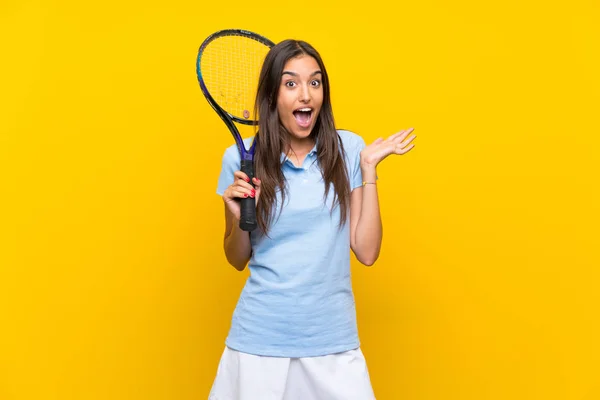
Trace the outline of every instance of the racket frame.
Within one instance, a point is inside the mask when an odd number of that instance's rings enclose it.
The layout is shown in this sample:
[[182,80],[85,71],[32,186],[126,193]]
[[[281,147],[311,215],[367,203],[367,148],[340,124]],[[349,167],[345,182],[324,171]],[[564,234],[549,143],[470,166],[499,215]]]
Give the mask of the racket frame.
[[[243,119],[228,112],[222,108],[210,93],[202,77],[201,64],[202,55],[209,44],[218,38],[230,36],[240,36],[255,40],[270,48],[276,45],[272,41],[256,33],[241,29],[225,29],[213,33],[204,40],[199,49],[196,64],[196,73],[201,90],[210,105],[226,125],[234,138],[241,157],[241,170],[249,176],[251,186],[254,175],[254,169],[253,164],[255,144],[255,140],[247,151],[239,131],[233,122],[245,125],[258,125],[258,121],[253,119]],[[256,227],[255,204],[254,198],[245,198],[241,200],[241,209],[240,228],[246,231],[253,231]]]

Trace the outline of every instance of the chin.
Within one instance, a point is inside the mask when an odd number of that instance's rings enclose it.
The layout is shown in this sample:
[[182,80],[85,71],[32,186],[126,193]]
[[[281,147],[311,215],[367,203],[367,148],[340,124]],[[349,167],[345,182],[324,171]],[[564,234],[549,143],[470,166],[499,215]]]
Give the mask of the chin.
[[306,138],[310,137],[312,132],[312,128],[310,129],[297,130],[293,132],[293,135],[299,138]]
[[290,128],[284,126],[285,128],[291,136],[297,139],[306,139],[310,137],[313,131],[314,127],[314,124],[313,126],[306,128],[302,128],[294,126],[292,129],[288,129]]

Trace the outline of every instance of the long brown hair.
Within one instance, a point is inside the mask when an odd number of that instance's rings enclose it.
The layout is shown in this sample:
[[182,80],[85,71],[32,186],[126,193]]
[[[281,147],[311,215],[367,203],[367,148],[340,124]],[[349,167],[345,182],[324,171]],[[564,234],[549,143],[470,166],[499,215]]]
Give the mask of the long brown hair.
[[324,64],[318,52],[309,44],[303,41],[285,40],[274,46],[267,55],[261,70],[255,106],[255,115],[260,116],[256,135],[255,166],[255,174],[261,181],[261,193],[257,205],[257,222],[261,232],[266,233],[273,220],[277,191],[281,191],[280,213],[284,203],[287,189],[282,167],[282,153],[287,152],[290,147],[290,136],[281,123],[277,109],[278,94],[284,67],[288,60],[305,55],[315,58],[322,72],[323,102],[314,127],[310,135],[317,142],[317,159],[325,185],[324,202],[333,184],[334,195],[332,209],[338,205],[340,209],[340,227],[346,222],[350,203],[350,187],[343,146],[335,127],[330,98],[329,80]]

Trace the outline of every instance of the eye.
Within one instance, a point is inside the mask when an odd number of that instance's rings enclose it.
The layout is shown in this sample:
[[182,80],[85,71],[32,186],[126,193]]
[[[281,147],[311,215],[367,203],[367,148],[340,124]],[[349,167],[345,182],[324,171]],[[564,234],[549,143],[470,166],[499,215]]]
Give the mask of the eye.
[[285,86],[287,87],[291,87],[290,88],[295,86],[296,85],[294,81],[287,81],[286,83],[285,81]]
[[321,84],[322,83],[318,80],[315,80],[311,81],[311,86],[315,87],[319,87]]

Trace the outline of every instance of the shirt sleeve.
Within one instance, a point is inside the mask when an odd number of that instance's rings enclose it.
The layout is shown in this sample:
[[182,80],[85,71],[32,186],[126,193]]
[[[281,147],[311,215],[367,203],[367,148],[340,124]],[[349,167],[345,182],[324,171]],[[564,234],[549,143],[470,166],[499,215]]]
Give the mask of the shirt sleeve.
[[226,149],[222,159],[222,166],[218,181],[217,189],[216,193],[222,196],[224,192],[234,181],[234,172],[240,169],[241,161],[241,156],[240,156],[236,146],[235,145]]
[[360,154],[362,150],[367,146],[363,138],[357,135],[356,138],[356,142],[352,149],[351,158],[353,161],[352,166],[351,177],[350,175],[351,190],[362,186],[362,172],[360,166]]

